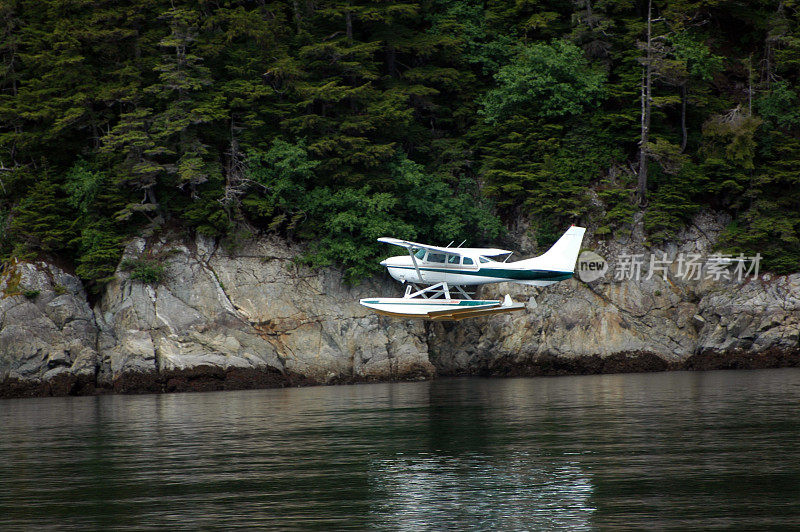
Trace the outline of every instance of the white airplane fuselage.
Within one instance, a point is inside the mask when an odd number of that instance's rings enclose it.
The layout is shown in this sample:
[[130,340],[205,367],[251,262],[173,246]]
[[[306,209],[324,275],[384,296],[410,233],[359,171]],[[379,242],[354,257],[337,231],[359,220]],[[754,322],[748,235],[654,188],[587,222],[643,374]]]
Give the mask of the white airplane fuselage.
[[420,284],[432,284],[445,282],[451,285],[468,286],[504,282],[514,282],[537,286],[546,286],[572,277],[573,271],[561,271],[528,267],[523,261],[509,263],[494,261],[478,255],[472,256],[463,256],[429,252],[421,258],[416,258],[416,267],[410,255],[390,257],[381,262],[393,278],[401,282],[408,282]]
[[455,286],[465,286],[509,282],[538,286],[546,286],[572,277],[584,234],[586,228],[571,226],[548,251],[537,257],[511,262],[500,262],[489,258],[511,254],[508,250],[489,248],[460,248],[438,247],[385,237],[380,237],[379,241],[405,247],[410,254],[390,257],[379,263],[387,268],[391,276],[398,281],[419,284],[430,284],[445,283]]
[[[571,226],[547,252],[537,257],[513,262],[500,262],[489,258],[506,255],[510,256],[511,251],[492,248],[455,248],[434,246],[388,237],[380,237],[378,241],[402,247],[408,251],[408,255],[393,256],[381,262],[393,278],[404,283],[410,283],[402,298],[366,298],[360,300],[360,304],[380,314],[396,317],[436,320],[456,320],[524,310],[526,304],[513,302],[508,293],[503,300],[474,300],[461,287],[494,283],[509,282],[537,286],[546,286],[572,277],[583,237],[586,228]],[[453,299],[452,287],[462,298]],[[426,289],[415,285],[430,285]]]

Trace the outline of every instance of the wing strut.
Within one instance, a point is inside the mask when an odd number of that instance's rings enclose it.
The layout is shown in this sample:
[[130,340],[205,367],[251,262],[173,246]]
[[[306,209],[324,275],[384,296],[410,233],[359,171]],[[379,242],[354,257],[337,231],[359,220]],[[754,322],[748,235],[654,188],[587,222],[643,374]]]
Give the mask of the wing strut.
[[407,247],[408,251],[411,257],[418,277],[418,281],[420,284],[424,283],[421,274],[415,255],[411,247]]

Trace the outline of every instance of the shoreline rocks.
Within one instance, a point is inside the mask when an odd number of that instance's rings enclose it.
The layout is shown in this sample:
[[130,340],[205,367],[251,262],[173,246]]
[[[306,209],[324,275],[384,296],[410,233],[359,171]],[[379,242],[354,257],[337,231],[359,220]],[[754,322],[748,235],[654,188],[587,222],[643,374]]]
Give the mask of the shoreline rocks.
[[10,378],[0,383],[0,399],[8,398],[71,396],[219,391],[330,385],[348,385],[381,382],[396,382],[428,380],[438,378],[478,377],[489,378],[545,377],[674,371],[749,370],[800,367],[800,351],[769,350],[761,353],[741,352],[713,352],[693,355],[684,361],[669,363],[653,353],[619,353],[605,357],[594,355],[571,358],[544,356],[522,362],[499,358],[486,367],[466,368],[460,371],[431,374],[427,367],[419,367],[397,378],[337,376],[326,381],[320,381],[301,375],[281,373],[270,369],[251,369],[233,368],[225,370],[215,366],[200,366],[187,370],[176,370],[167,372],[133,373],[123,374],[109,386],[99,385],[94,377],[61,374],[46,381]]
[[78,279],[54,266],[43,263],[16,263],[9,266],[0,280],[0,351],[0,395],[15,395],[10,391],[24,389],[31,385],[61,393],[94,381],[96,372],[97,348],[97,327],[83,287]]
[[722,221],[701,217],[676,243],[653,251],[636,242],[598,241],[593,247],[612,266],[606,277],[587,283],[574,279],[544,288],[494,284],[481,289],[481,297],[500,297],[506,293],[527,304],[526,312],[439,323],[379,317],[357,304],[361,297],[399,292],[398,286],[384,275],[372,278],[353,288],[345,285],[339,269],[310,270],[294,260],[303,250],[276,238],[252,239],[232,252],[201,236],[191,243],[167,238],[155,241],[133,240],[125,250],[123,264],[145,257],[163,267],[163,279],[151,285],[131,278],[131,273],[120,267],[92,309],[80,280],[54,265],[41,262],[13,264],[0,275],[0,397],[194,391],[427,379],[439,376],[525,376],[800,366],[800,274],[737,281],[680,279],[673,265],[667,274],[634,280],[614,279],[614,258],[626,253],[665,253],[672,260],[680,253],[707,253]]

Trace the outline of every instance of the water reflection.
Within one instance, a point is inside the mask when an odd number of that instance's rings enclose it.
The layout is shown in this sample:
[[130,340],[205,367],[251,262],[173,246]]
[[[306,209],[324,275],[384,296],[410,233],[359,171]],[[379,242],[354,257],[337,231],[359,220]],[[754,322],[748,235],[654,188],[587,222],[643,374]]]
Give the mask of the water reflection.
[[575,462],[554,463],[548,459],[524,453],[515,453],[500,460],[485,455],[468,455],[459,457],[435,455],[404,456],[375,460],[371,465],[370,472],[375,504],[371,514],[375,526],[394,530],[459,529],[483,529],[530,530],[555,528],[577,530],[591,528],[591,481]]
[[462,379],[415,383],[191,394],[16,400],[0,402],[0,530],[50,527],[135,529],[163,527],[178,529],[215,528],[346,529],[514,529],[622,527],[644,528],[781,527],[800,522],[800,418],[800,370],[752,371],[496,380]]
[[369,465],[369,478],[373,507],[370,512],[373,527],[395,530],[452,529],[537,529],[557,527],[575,529],[590,528],[591,505],[589,501],[592,489],[589,476],[582,472],[579,463],[561,456],[555,458],[544,454],[534,436],[537,413],[530,408],[536,400],[525,380],[507,381],[500,388],[491,380],[451,380],[427,387],[427,399],[421,395],[416,402],[420,408],[415,420],[426,422],[422,426],[405,425],[404,439],[416,439],[415,443],[405,442],[404,451],[390,457],[372,459]]

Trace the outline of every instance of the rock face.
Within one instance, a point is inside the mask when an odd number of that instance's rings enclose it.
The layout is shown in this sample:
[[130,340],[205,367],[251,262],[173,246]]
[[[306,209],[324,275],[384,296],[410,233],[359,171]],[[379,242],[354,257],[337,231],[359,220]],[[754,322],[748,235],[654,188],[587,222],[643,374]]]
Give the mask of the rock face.
[[[299,266],[292,259],[299,252],[280,241],[262,240],[251,242],[231,254],[208,240],[200,238],[190,247],[172,242],[154,242],[147,251],[165,266],[165,279],[155,287],[135,281],[123,272],[119,272],[95,310],[99,332],[99,384],[133,390],[155,372],[167,379],[167,387],[186,387],[185,379],[241,379],[245,376],[272,374],[275,382],[318,382],[429,377],[436,371],[428,360],[423,326],[419,323],[389,323],[382,326],[357,300],[380,288],[373,282],[352,290],[343,285],[340,272],[330,269],[317,273]],[[145,241],[136,239],[129,245],[124,257],[136,257],[145,252]]]
[[[345,285],[338,269],[309,270],[293,260],[303,251],[278,239],[258,238],[230,251],[203,237],[188,243],[174,239],[146,242],[140,238],[128,244],[124,259],[148,258],[164,266],[163,279],[151,285],[131,278],[131,272],[121,267],[92,310],[79,280],[54,266],[42,263],[14,265],[2,273],[0,308],[0,395],[44,395],[106,391],[163,391],[239,388],[294,384],[425,378],[455,374],[523,375],[656,370],[675,368],[756,367],[800,364],[800,274],[739,281],[680,275],[680,254],[708,255],[725,220],[708,216],[698,218],[675,245],[649,250],[635,234],[628,240],[588,241],[584,244],[608,260],[610,268],[603,277],[588,283],[575,279],[544,288],[500,284],[483,288],[481,297],[498,297],[509,292],[515,300],[528,302],[526,311],[456,322],[435,323],[379,317],[357,304],[360,297],[399,293],[398,286],[381,275],[352,288]],[[640,279],[618,279],[621,258],[638,254],[644,259]],[[648,272],[650,254],[669,263],[669,270]]]
[[[546,288],[528,288],[515,285],[494,285],[483,290],[482,297],[494,298],[509,292],[515,300],[528,301],[528,312],[503,315],[464,324],[433,323],[429,347],[440,373],[537,374],[692,368],[743,367],[767,367],[777,365],[800,365],[800,274],[774,277],[769,275],[728,279],[685,267],[691,256],[707,258],[726,220],[706,215],[697,218],[678,240],[683,243],[650,250],[639,243],[644,239],[635,235],[627,241],[587,242],[611,264],[607,275],[587,284],[575,278]],[[642,265],[639,278],[618,266],[623,257],[641,256]],[[657,261],[650,275],[650,257]],[[680,256],[685,262],[681,272]]]
[[82,285],[78,279],[55,266],[42,263],[12,264],[0,279],[0,356],[0,381],[9,395],[42,394],[62,394],[92,391],[95,379],[97,354],[97,328]]

